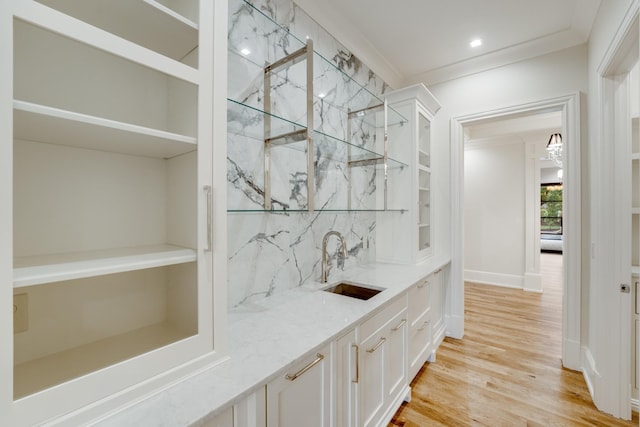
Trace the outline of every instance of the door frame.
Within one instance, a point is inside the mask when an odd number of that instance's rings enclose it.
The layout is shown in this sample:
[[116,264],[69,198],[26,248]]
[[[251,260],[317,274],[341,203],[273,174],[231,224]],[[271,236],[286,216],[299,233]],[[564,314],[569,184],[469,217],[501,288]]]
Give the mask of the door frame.
[[562,129],[565,153],[563,162],[564,176],[563,215],[565,219],[564,242],[562,349],[562,363],[565,368],[580,370],[581,298],[581,196],[580,192],[581,186],[580,175],[581,165],[580,142],[580,116],[581,94],[577,92],[568,95],[531,102],[452,118],[450,123],[451,141],[452,239],[451,288],[448,322],[448,329],[452,337],[461,338],[464,334],[464,242],[464,127],[490,120],[502,119],[551,111],[560,111],[562,115]]
[[[631,203],[629,199],[631,175],[629,167],[630,157],[630,114],[629,73],[640,57],[640,30],[638,1],[629,9],[606,51],[597,69],[597,119],[592,146],[593,191],[594,196],[591,232],[594,245],[593,260],[591,266],[591,299],[599,302],[593,305],[590,314],[590,339],[585,374],[595,404],[600,410],[624,419],[631,419],[631,395],[630,391],[631,371],[631,295],[619,292],[621,283],[630,285],[631,273],[630,256],[631,236],[630,221]],[[613,205],[614,214],[610,213]]]

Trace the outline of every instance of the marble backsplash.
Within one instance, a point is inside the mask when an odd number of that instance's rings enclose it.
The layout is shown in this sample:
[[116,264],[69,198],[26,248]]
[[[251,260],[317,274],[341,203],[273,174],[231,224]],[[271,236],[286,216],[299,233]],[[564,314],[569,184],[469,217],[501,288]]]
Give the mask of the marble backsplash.
[[[379,97],[388,89],[386,84],[290,0],[229,0],[229,75],[227,180],[228,185],[228,257],[229,307],[248,303],[300,285],[309,280],[320,280],[322,238],[328,230],[341,231],[347,242],[348,257],[345,261],[337,257],[339,247],[337,239],[331,238],[328,250],[331,270],[374,262],[376,213],[371,210],[381,207],[383,186],[381,166],[347,168],[347,161],[371,156],[369,151],[382,152],[384,137],[381,113],[348,120],[346,113],[380,103]],[[275,212],[264,213],[264,147],[265,129],[270,129],[271,136],[302,129],[306,126],[306,65],[304,61],[272,75],[269,93],[272,102],[265,106],[265,66],[303,47],[307,37],[313,39],[314,57],[314,182],[314,212],[308,212],[306,145],[303,141],[271,148],[270,181],[272,208]],[[273,115],[265,126],[265,115],[261,112],[268,109]]]

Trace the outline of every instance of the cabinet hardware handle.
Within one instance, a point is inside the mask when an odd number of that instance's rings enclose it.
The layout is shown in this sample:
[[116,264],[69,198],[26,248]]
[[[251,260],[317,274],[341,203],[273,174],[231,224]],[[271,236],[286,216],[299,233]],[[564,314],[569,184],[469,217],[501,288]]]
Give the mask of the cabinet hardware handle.
[[324,359],[323,355],[319,353],[316,354],[316,359],[304,367],[299,371],[292,375],[288,374],[284,377],[288,380],[293,381],[308,371]]
[[422,327],[417,330],[419,332],[423,331],[429,324],[430,322],[428,319],[426,322],[425,320],[422,326]]
[[405,325],[407,321],[406,319],[402,319],[402,321],[395,327],[391,329],[393,331],[397,331]]
[[423,282],[421,283],[416,287],[419,289],[420,289],[424,288],[427,282]]
[[210,252],[212,249],[212,187],[208,185],[204,185],[204,190],[206,194],[207,216],[207,244],[205,248],[205,252]]
[[369,353],[372,353],[376,351],[386,340],[386,338],[382,337],[381,337],[377,344],[373,347],[369,349],[365,350]]
[[358,345],[354,344],[351,345],[352,349],[355,349],[355,380],[352,380],[352,383],[358,383],[359,381],[359,349]]

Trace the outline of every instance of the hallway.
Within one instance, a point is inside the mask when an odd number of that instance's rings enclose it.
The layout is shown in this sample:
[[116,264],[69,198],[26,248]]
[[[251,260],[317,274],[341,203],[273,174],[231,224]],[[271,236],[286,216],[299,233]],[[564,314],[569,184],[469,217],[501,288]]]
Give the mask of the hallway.
[[543,253],[541,257],[541,270],[544,290],[542,294],[524,292],[520,290],[469,283],[465,283],[465,337],[461,340],[446,338],[438,351],[437,362],[425,365],[412,384],[412,401],[399,409],[390,425],[395,427],[458,426],[638,426],[638,415],[634,412],[634,422],[626,422],[601,414],[593,405],[581,373],[563,369],[561,365],[562,278],[562,255]]

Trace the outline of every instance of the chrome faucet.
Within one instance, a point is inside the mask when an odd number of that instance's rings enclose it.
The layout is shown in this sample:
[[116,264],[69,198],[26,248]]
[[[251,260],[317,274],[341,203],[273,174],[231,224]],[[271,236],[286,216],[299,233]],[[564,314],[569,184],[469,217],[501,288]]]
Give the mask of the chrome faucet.
[[346,242],[342,234],[336,231],[330,231],[325,234],[322,243],[322,268],[321,283],[326,283],[328,278],[327,265],[327,252],[326,248],[328,239],[331,235],[335,235],[341,241],[342,255],[343,260],[347,258],[347,247]]

